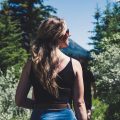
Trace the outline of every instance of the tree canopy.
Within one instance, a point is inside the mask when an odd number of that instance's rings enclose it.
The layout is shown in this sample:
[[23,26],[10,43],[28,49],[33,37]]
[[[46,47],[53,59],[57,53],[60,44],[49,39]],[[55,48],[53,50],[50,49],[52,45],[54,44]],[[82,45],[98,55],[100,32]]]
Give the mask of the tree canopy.
[[[106,112],[106,120],[119,120],[120,118],[120,108],[117,106],[120,106],[120,63],[120,4],[118,3],[116,3],[111,6],[110,7],[110,3],[108,4],[107,4],[106,8],[103,12],[100,18],[101,18],[99,22],[99,28],[100,27],[98,31],[93,31],[96,33],[93,40],[93,38],[92,38],[95,48],[91,54],[92,54],[93,59],[91,68],[94,73],[95,73],[97,89],[97,93],[100,100],[105,101],[103,102],[109,105],[109,106]],[[98,24],[96,24],[94,29],[96,30],[98,26],[97,27]],[[99,38],[99,34],[103,35],[98,39]],[[97,44],[95,44],[96,42],[97,40]],[[99,50],[98,48],[99,45]]]

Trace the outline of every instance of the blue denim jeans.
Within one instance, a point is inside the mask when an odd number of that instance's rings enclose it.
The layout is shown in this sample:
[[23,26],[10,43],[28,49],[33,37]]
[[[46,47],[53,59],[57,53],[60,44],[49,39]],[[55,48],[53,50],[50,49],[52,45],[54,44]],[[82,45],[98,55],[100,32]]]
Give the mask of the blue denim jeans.
[[55,110],[49,109],[46,110],[34,109],[32,113],[31,118],[30,120],[77,120],[73,111],[71,111],[73,110],[69,108],[65,108],[63,109],[59,109]]

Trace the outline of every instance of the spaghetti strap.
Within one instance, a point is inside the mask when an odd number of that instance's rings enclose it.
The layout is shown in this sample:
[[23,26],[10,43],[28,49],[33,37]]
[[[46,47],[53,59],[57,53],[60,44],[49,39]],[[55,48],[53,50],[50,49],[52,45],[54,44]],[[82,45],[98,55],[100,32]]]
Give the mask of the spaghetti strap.
[[72,58],[70,56],[70,62],[72,62]]

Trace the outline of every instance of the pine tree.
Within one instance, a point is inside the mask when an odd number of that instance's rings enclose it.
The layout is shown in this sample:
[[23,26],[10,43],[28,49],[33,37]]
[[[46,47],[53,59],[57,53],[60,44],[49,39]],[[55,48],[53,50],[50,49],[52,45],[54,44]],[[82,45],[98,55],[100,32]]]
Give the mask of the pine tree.
[[12,16],[12,17],[15,21],[16,19],[20,21],[22,32],[23,30],[23,47],[27,50],[29,50],[29,46],[30,40],[34,39],[36,35],[37,34],[35,34],[38,27],[40,23],[40,21],[52,15],[50,14],[52,13],[56,13],[55,9],[54,8],[50,6],[46,6],[43,4],[43,0],[8,0],[8,3],[9,15]]
[[112,35],[119,31],[120,31],[120,3],[118,2],[119,3],[114,3],[113,5],[110,3],[108,1],[105,9],[101,15],[100,11],[101,10],[97,7],[94,17],[96,21],[97,22],[92,23],[96,26],[94,26],[94,30],[90,33],[92,33],[92,37],[89,38],[92,40],[92,43],[89,43],[94,46],[93,50],[90,51],[94,51],[97,55],[98,54],[103,51],[104,51],[104,50],[103,46],[100,45],[103,45],[99,43],[101,43],[103,38],[105,37],[107,38],[112,37]]
[[112,16],[111,11],[112,13],[111,8],[111,4],[108,2],[107,1],[106,9],[104,10],[101,22],[102,22],[102,27],[101,25],[102,29],[102,32],[104,37],[109,37],[111,34],[110,24]]
[[103,36],[102,35],[101,19],[101,13],[99,8],[97,4],[97,6],[96,11],[94,15],[95,22],[92,23],[95,25],[95,26],[93,31],[89,31],[93,34],[90,38],[92,41],[93,42],[88,44],[95,46],[94,47],[94,49],[90,51],[94,51],[96,54],[99,53],[100,49],[101,49],[99,45],[100,42]]
[[25,50],[21,47],[22,33],[20,27],[20,25],[18,21],[12,21],[11,17],[7,15],[1,15],[0,20],[0,68],[4,71],[5,71],[7,67],[17,64],[18,65],[22,65],[27,57],[27,54]]
[[120,2],[118,2],[113,5],[113,9],[111,15],[112,13],[112,17],[110,23],[111,21],[110,26],[110,28],[112,33],[120,32]]
[[[102,32],[103,34],[104,32],[103,37],[108,39],[106,42],[106,44],[118,44],[119,42],[119,40],[118,39],[114,39],[113,35],[115,34],[119,34],[120,32],[120,6],[119,2],[115,2],[117,3],[114,3],[112,7],[110,9],[110,4],[108,4],[106,10],[104,12],[104,16],[102,20],[103,24],[102,26],[103,30],[102,28]],[[105,43],[101,41],[102,42],[99,44],[103,45],[102,43]],[[104,49],[104,46],[100,46],[103,47]]]

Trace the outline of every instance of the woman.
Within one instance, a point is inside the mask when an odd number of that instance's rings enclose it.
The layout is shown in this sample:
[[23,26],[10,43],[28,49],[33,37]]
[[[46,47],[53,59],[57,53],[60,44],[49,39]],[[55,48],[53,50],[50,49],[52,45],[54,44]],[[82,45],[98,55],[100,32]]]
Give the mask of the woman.
[[[77,116],[77,120],[87,120],[86,109],[85,110],[84,97],[84,89],[83,84],[82,71],[80,63],[74,59],[71,58],[67,56],[60,51],[60,48],[64,48],[68,46],[68,43],[69,31],[65,22],[63,19],[55,18],[48,18],[41,23],[38,30],[36,39],[35,40],[32,45],[31,49],[32,53],[32,60],[28,60],[23,69],[20,80],[16,92],[15,100],[17,105],[24,108],[33,109],[32,115],[31,116],[31,120],[76,120]],[[27,98],[27,96],[31,86],[33,86],[34,96],[34,100],[32,99]],[[70,104],[72,100],[73,100],[75,112],[76,114],[76,118],[70,106]]]

